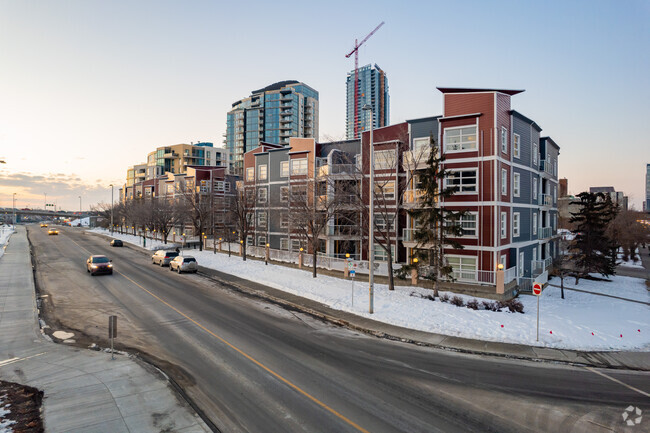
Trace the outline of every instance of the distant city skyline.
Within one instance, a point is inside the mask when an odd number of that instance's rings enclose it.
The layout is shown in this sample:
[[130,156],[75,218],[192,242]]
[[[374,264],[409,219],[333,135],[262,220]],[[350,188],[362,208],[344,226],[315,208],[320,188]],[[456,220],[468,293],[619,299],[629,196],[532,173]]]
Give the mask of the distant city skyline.
[[[650,2],[636,0],[620,3],[610,1],[488,2],[409,2],[401,6],[391,2],[305,4],[301,2],[247,2],[243,4],[200,1],[184,4],[169,1],[113,2],[107,3],[72,0],[64,3],[0,1],[0,160],[0,207],[10,207],[15,192],[20,207],[43,207],[44,198],[75,211],[82,195],[83,206],[111,200],[110,184],[123,185],[127,167],[142,162],[142,155],[160,146],[203,140],[222,147],[226,116],[233,102],[270,83],[295,78],[319,91],[320,140],[345,139],[346,74],[355,67],[353,60],[345,58],[355,43],[383,21],[387,22],[359,51],[359,65],[379,64],[390,77],[390,123],[442,114],[442,97],[436,86],[526,89],[512,100],[518,111],[542,122],[541,126],[560,145],[559,176],[568,178],[570,195],[597,185],[610,185],[629,196],[631,205],[641,210],[645,194],[646,163],[650,162],[649,140],[637,131],[649,114],[650,86],[647,78],[650,62],[647,46],[650,41]],[[255,31],[242,31],[240,16],[256,24]],[[277,26],[290,9],[291,26]]]

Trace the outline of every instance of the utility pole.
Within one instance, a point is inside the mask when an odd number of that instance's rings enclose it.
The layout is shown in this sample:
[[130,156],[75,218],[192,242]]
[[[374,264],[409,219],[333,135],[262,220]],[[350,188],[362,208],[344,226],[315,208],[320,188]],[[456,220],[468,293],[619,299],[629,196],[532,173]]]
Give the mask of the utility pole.
[[370,163],[369,196],[369,233],[368,237],[369,244],[368,248],[369,276],[369,313],[373,315],[374,305],[374,159],[373,136],[373,127],[374,113],[371,105],[367,104],[363,107],[363,111],[370,111],[371,118],[370,127],[370,141],[369,145]]
[[113,220],[113,205],[114,189],[114,185],[112,184],[110,184],[111,190],[111,216],[110,227],[111,237],[113,234],[113,225],[114,227]]

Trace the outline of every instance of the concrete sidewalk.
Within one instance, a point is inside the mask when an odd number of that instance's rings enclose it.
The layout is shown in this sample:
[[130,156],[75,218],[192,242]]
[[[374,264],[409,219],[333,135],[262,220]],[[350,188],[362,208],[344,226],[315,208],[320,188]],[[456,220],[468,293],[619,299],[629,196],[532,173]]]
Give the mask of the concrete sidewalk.
[[189,405],[174,390],[164,374],[148,364],[127,355],[116,355],[112,361],[110,353],[92,351],[54,343],[45,339],[39,330],[32,268],[25,228],[18,225],[0,261],[0,379],[34,387],[44,391],[43,409],[45,429],[50,432],[207,432],[211,431]]
[[[598,367],[650,371],[650,352],[604,351],[583,351],[549,348],[516,344],[476,340],[430,333],[401,327],[377,321],[332,308],[318,302],[212,269],[198,266],[201,273],[246,294],[273,302],[288,308],[304,312],[324,320],[362,332],[384,338],[468,353],[540,361],[558,362]],[[125,246],[150,256],[152,251],[125,242]],[[88,233],[110,239],[110,236],[97,233]]]

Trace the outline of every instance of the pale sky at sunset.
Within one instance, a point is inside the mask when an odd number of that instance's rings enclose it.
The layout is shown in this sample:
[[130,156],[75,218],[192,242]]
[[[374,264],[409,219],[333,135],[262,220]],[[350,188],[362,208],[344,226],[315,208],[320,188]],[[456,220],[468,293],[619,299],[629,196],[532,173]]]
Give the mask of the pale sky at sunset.
[[360,51],[360,65],[375,63],[387,72],[390,87],[391,123],[441,114],[441,97],[435,86],[527,89],[512,99],[513,108],[536,121],[561,147],[558,175],[569,178],[569,191],[575,194],[592,186],[612,186],[630,196],[631,204],[640,209],[644,193],[646,163],[650,163],[650,140],[644,129],[650,113],[650,1],[385,1],[269,2],[72,0],[68,1],[0,0],[0,160],[0,207],[11,207],[12,192],[18,193],[18,206],[43,207],[45,192],[49,202],[71,210],[78,209],[80,195],[84,207],[112,199],[109,184],[123,185],[129,165],[144,162],[147,153],[159,146],[202,140],[222,145],[227,112],[233,102],[249,95],[250,91],[281,80],[295,79],[306,83],[320,92],[320,139],[344,137],[346,73],[353,68],[353,59],[344,58],[355,43],[382,21],[386,23]]

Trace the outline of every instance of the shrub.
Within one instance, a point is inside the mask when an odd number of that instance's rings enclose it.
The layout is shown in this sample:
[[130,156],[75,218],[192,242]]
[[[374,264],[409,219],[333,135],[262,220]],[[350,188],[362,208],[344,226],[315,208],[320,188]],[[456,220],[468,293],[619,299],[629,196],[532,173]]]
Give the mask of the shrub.
[[453,296],[453,297],[450,302],[454,305],[458,307],[460,307],[464,306],[464,299],[459,296]]
[[495,302],[489,301],[482,301],[482,305],[485,310],[492,311],[497,311],[497,306]]
[[473,310],[478,310],[479,307],[478,302],[476,299],[472,299],[467,302],[467,308],[469,308]]
[[510,312],[514,312],[523,313],[524,311],[524,307],[522,303],[519,300],[515,299],[511,299],[505,303],[508,308]]
[[426,299],[433,301],[435,301],[435,296],[433,294],[430,294],[422,296]]
[[506,302],[502,301],[497,301],[496,304],[496,311],[501,311],[502,309],[507,307],[507,306]]
[[448,302],[450,298],[448,294],[445,293],[445,294],[440,295],[440,301],[444,302]]

